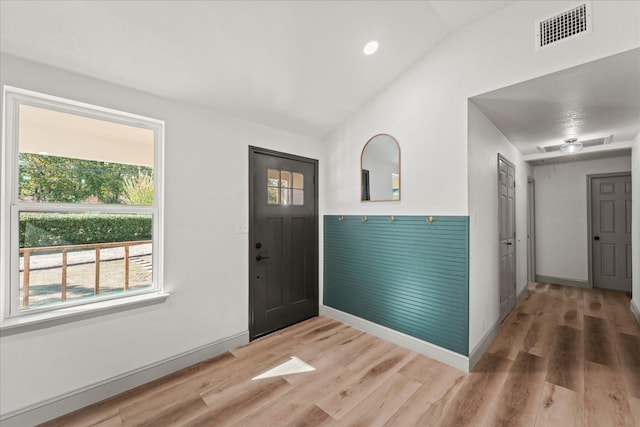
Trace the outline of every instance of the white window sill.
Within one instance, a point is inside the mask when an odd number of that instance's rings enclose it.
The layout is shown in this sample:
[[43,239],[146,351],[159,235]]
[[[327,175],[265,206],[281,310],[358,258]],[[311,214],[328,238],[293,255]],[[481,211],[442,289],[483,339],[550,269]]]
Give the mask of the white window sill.
[[0,336],[4,336],[41,329],[84,319],[102,316],[122,311],[164,302],[169,297],[168,293],[157,292],[97,302],[85,305],[62,308],[40,313],[27,314],[11,318],[4,319],[0,324]]

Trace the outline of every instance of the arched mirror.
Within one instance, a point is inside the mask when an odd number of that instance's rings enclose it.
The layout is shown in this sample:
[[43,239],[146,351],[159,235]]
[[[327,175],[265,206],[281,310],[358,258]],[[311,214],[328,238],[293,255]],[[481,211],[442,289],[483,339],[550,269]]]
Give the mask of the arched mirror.
[[397,141],[391,136],[387,134],[380,134],[371,138],[365,145],[362,151],[361,160],[361,201],[395,201],[400,200],[400,147]]

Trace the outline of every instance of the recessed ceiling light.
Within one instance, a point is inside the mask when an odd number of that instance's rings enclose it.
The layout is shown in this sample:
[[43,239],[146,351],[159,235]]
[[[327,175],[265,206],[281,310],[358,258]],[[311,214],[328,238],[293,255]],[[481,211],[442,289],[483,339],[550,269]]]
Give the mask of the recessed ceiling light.
[[377,51],[378,47],[378,42],[374,40],[367,43],[364,48],[363,51],[365,55],[371,55]]

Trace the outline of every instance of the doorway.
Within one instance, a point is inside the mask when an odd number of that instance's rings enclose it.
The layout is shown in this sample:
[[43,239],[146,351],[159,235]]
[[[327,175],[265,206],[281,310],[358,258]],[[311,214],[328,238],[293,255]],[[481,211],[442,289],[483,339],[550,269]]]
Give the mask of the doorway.
[[628,172],[619,174],[593,175],[588,177],[590,201],[590,234],[589,238],[591,251],[590,268],[593,287],[630,292],[632,288],[631,227],[631,176]]
[[317,160],[297,156],[249,146],[249,301],[249,331],[251,340],[314,316],[318,316],[318,257]]
[[498,155],[498,191],[499,201],[498,205],[499,209],[499,257],[500,261],[499,272],[500,320],[503,320],[511,311],[515,307],[516,297],[516,267],[515,244],[515,166],[501,155]]

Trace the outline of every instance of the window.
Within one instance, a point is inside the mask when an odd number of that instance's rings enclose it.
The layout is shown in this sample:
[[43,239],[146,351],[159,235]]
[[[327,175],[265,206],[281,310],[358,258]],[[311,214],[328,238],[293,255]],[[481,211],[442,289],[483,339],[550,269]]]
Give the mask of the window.
[[304,204],[304,175],[300,173],[287,171],[283,171],[272,169],[268,169],[267,190],[267,203],[270,205],[296,205],[300,206]]
[[143,295],[161,293],[161,246],[163,122],[156,120],[5,86],[5,124],[3,144],[1,234],[3,238],[0,281],[3,290],[2,319],[17,318],[79,306],[91,310],[92,304],[114,301],[121,303]]

